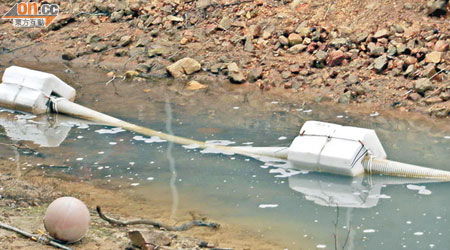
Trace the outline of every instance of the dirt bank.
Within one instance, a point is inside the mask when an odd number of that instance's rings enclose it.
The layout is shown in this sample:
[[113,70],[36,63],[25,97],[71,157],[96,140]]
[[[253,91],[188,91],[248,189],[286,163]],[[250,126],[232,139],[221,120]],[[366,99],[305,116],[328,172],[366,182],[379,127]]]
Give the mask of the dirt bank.
[[[3,67],[8,66],[16,60],[40,62],[62,62],[69,66],[98,67],[118,82],[123,75],[141,82],[151,83],[154,78],[177,76],[179,82],[194,80],[215,88],[230,84],[241,84],[269,94],[275,89],[280,89],[301,100],[331,103],[364,103],[385,108],[427,113],[435,117],[448,117],[450,110],[449,54],[448,50],[450,22],[446,13],[447,1],[386,1],[380,4],[369,1],[236,1],[209,0],[185,1],[168,0],[162,1],[99,1],[50,1],[61,5],[61,13],[57,21],[47,29],[28,29],[14,28],[8,20],[2,21],[0,38],[2,42]],[[168,72],[166,67],[185,57],[194,58],[184,64]],[[0,4],[0,10],[3,14],[12,6],[13,1]],[[219,81],[219,86],[211,84]]]
[[[62,196],[74,196],[84,201],[91,212],[90,232],[82,241],[69,246],[75,249],[125,249],[131,246],[127,233],[134,230],[147,231],[155,231],[169,239],[170,245],[158,249],[208,249],[215,248],[252,249],[281,249],[280,245],[264,240],[248,231],[222,222],[220,229],[202,228],[196,228],[183,232],[169,232],[152,229],[148,226],[113,227],[98,217],[94,207],[100,205],[105,213],[114,217],[127,219],[147,218],[171,225],[175,224],[180,225],[184,222],[205,217],[193,211],[183,211],[183,215],[176,221],[169,221],[170,211],[167,210],[163,199],[161,204],[154,203],[130,190],[125,189],[115,190],[110,190],[111,183],[100,181],[84,182],[79,179],[62,174],[58,171],[53,171],[49,168],[37,167],[31,158],[22,157],[20,167],[10,160],[6,160],[0,157],[0,215],[2,223],[9,224],[29,232],[38,233],[38,230],[44,231],[42,220],[46,208],[51,201]],[[54,249],[54,248],[36,243],[8,231],[0,229],[0,242],[2,242],[2,249],[30,248],[35,249]],[[3,153],[9,149],[2,145],[0,151]],[[28,169],[22,167],[28,165]],[[245,240],[241,239],[245,234]],[[121,184],[115,182],[116,186]]]

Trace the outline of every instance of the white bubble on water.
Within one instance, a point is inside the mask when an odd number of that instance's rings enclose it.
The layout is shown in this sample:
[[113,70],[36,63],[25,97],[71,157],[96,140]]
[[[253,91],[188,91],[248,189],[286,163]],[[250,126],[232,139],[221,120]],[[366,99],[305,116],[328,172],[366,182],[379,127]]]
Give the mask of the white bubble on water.
[[154,143],[166,142],[167,141],[159,138],[161,137],[155,136],[151,136],[150,138],[141,136],[134,136],[133,139],[137,141],[144,141],[144,143],[149,143],[147,144]]
[[106,129],[101,129],[95,130],[96,133],[101,134],[115,134],[117,133],[127,131],[121,128],[118,128],[114,127],[116,128]]
[[432,191],[427,189],[426,190],[426,186],[414,185],[415,184],[410,184],[406,186],[408,189],[418,191],[418,194],[427,195],[433,194],[432,193]]
[[280,205],[276,204],[261,204],[260,203],[259,208],[276,208]]

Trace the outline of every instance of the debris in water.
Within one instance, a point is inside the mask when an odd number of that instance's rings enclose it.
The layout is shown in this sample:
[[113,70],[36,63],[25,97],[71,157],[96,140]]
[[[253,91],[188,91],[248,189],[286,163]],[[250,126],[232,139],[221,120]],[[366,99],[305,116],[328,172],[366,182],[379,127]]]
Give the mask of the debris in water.
[[419,194],[426,195],[428,195],[432,194],[431,190],[426,189],[426,186],[422,186],[410,184],[406,186],[408,187],[407,188],[411,190],[417,190]]
[[152,136],[149,138],[148,138],[141,136],[134,136],[133,139],[137,141],[144,141],[144,143],[152,143],[156,142],[157,143],[162,142],[166,142],[166,140],[163,140],[161,139],[157,136]]
[[261,204],[260,203],[259,208],[276,208],[280,205],[276,204]]
[[277,139],[279,140],[286,140],[288,138],[284,136],[282,136]]
[[103,134],[114,134],[125,131],[124,129],[120,128],[113,127],[115,128],[107,129],[103,129],[95,130],[96,133]]

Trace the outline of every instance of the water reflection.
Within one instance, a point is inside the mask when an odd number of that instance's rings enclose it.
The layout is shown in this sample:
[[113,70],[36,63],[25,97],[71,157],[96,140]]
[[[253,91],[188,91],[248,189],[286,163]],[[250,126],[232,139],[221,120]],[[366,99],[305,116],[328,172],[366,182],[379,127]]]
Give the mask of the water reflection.
[[[300,171],[301,166],[293,165],[293,163],[278,159],[266,157],[255,157],[255,159],[264,162],[264,168],[271,168],[270,173],[275,173],[277,178],[288,178],[290,188],[295,191],[303,194],[305,199],[322,206],[365,208],[375,207],[378,203],[380,199],[388,199],[391,197],[382,193],[382,188],[388,185],[398,185],[439,182],[435,180],[417,179],[376,175],[368,175],[356,177],[341,176],[331,174]],[[54,114],[37,116],[11,112],[0,112],[0,126],[3,127],[6,134],[11,140],[22,141],[30,141],[42,147],[58,147],[66,138],[73,127],[83,128],[94,123],[62,115]],[[114,134],[125,130],[117,128],[104,129],[94,130],[99,134]],[[422,186],[410,185],[408,188],[427,194],[427,190],[422,188]],[[203,150],[201,153],[217,153]]]
[[0,112],[0,126],[2,126],[6,134],[11,140],[22,141],[29,141],[43,147],[58,147],[65,140],[73,126],[81,127],[90,124],[86,121],[69,117],[62,115],[54,114],[37,116],[11,112]]
[[382,194],[382,188],[388,185],[397,185],[414,184],[436,182],[440,182],[434,180],[416,179],[396,177],[376,175],[368,175],[356,177],[351,177],[334,175],[323,173],[310,173],[306,174],[299,174],[289,177],[289,188],[305,195],[305,199],[312,201],[316,204],[323,206],[332,206],[362,208],[368,208],[375,207],[378,203],[380,199],[390,199],[390,196]]

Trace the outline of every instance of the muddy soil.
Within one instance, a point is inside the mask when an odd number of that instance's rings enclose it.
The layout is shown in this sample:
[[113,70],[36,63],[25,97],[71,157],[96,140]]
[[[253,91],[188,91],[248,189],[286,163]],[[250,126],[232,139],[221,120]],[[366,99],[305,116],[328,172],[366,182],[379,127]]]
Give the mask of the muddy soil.
[[[120,186],[120,182],[112,184],[101,181],[85,181],[53,171],[50,168],[43,172],[41,167],[33,167],[26,170],[17,169],[16,163],[10,160],[0,159],[0,178],[1,184],[0,215],[2,222],[33,233],[45,232],[42,221],[46,208],[50,202],[59,197],[66,196],[74,196],[84,201],[91,213],[90,231],[87,236],[77,243],[68,246],[77,249],[131,249],[132,247],[127,232],[137,230],[145,232],[152,231],[157,231],[170,239],[170,246],[160,246],[160,249],[208,249],[215,248],[252,249],[281,249],[280,245],[272,242],[266,241],[246,230],[235,226],[220,222],[220,229],[202,228],[194,228],[184,232],[170,232],[157,230],[145,225],[122,227],[113,227],[98,216],[94,207],[100,204],[104,213],[115,218],[126,220],[142,218],[147,218],[171,225],[179,225],[194,219],[205,219],[210,222],[214,220],[194,211],[183,211],[177,221],[168,220],[170,212],[162,208],[166,205],[152,203],[138,192],[125,189],[112,190],[110,186]],[[42,245],[2,229],[0,233],[0,240],[3,249],[55,249],[49,246]],[[25,160],[27,165],[34,165],[33,160],[21,158],[21,162]],[[0,146],[2,151],[7,151],[4,146]],[[168,202],[161,199],[161,203]]]

